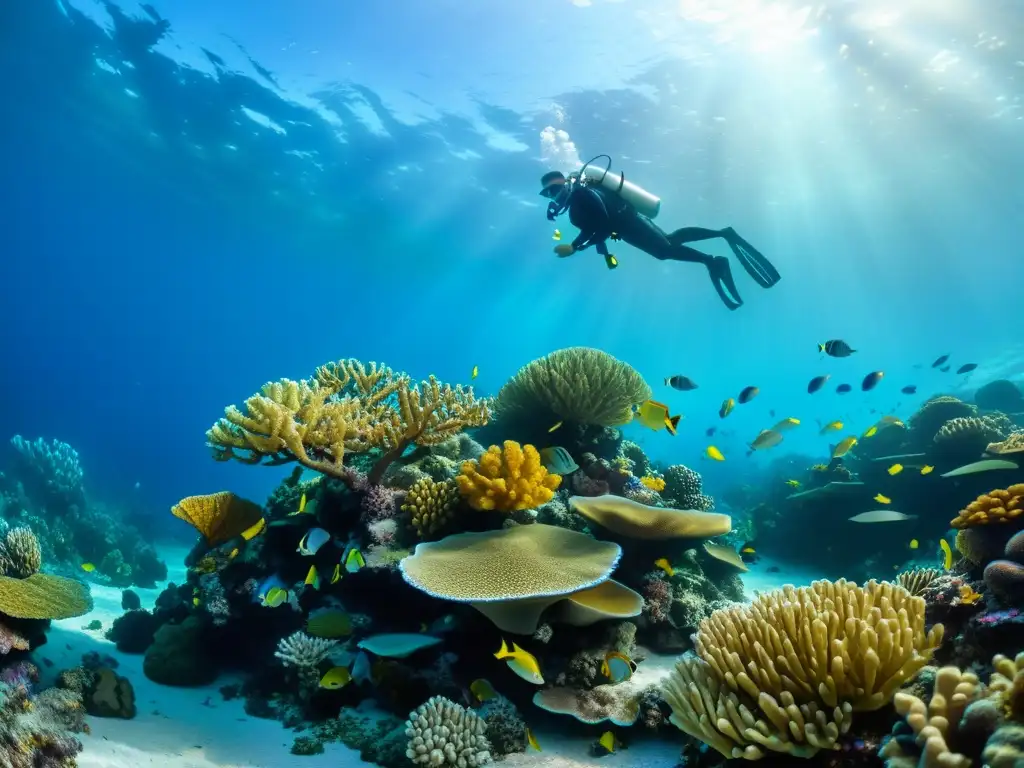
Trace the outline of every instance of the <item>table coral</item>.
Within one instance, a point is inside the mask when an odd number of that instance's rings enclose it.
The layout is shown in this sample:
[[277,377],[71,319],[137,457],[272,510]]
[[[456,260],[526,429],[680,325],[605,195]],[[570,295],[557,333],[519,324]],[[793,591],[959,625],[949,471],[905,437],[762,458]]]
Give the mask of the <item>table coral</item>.
[[42,556],[39,542],[36,536],[29,528],[20,527],[8,530],[0,543],[0,574],[16,578],[26,578],[38,572],[41,566]]
[[551,500],[561,481],[561,475],[549,473],[542,463],[538,452],[533,445],[521,446],[513,441],[505,441],[502,448],[493,444],[477,461],[467,461],[463,463],[459,474],[455,479],[463,496],[471,507],[480,510],[516,511],[535,508]]
[[997,489],[981,495],[958,514],[950,523],[951,527],[960,529],[993,523],[1006,524],[1020,516],[1024,511],[1024,484],[1015,484],[1006,489]]
[[651,397],[653,392],[637,371],[627,364],[600,350],[586,347],[575,347],[559,350],[529,363],[518,371],[499,391],[496,401],[496,409],[501,419],[532,421],[540,414],[549,421],[562,420],[584,425],[617,426],[631,422],[633,415],[633,408]]
[[711,537],[728,533],[733,525],[729,515],[693,510],[682,510],[645,505],[627,498],[608,494],[595,497],[574,496],[569,499],[570,507],[588,519],[621,536],[637,539],[652,540]]
[[19,619],[49,619],[53,620],[71,618],[89,613],[93,605],[88,586],[76,580],[48,574],[37,573],[23,580],[0,575],[0,613]]
[[490,400],[476,398],[471,388],[441,384],[434,376],[415,385],[408,376],[396,374],[390,368],[371,363],[368,367],[355,360],[344,360],[319,367],[311,381],[282,380],[265,384],[260,393],[247,399],[243,410],[231,405],[206,436],[217,460],[235,459],[248,463],[280,464],[292,461],[355,485],[354,472],[344,464],[346,452],[365,453],[375,448],[382,453],[369,471],[369,484],[378,484],[389,466],[411,445],[428,446],[445,442],[466,428],[485,425],[490,417]]
[[204,537],[209,546],[219,545],[239,535],[259,521],[263,514],[260,505],[237,496],[230,492],[225,491],[217,493],[187,497],[171,508],[172,514],[190,524]]
[[718,610],[702,622],[695,637],[696,657],[681,658],[666,687],[665,696],[673,711],[672,722],[685,732],[706,742],[727,757],[759,759],[767,750],[807,757],[824,748],[832,748],[850,725],[852,711],[876,710],[888,704],[899,687],[925,666],[944,635],[940,624],[924,632],[925,601],[897,585],[872,581],[863,587],[841,580],[837,582],[819,581],[800,589],[788,586],[778,591],[759,595],[752,604]]

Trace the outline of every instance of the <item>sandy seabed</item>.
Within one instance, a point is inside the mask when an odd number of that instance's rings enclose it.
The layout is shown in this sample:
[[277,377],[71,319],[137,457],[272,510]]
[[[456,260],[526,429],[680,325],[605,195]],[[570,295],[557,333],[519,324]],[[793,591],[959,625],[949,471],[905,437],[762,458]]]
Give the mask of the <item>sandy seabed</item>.
[[[134,685],[138,715],[131,720],[88,717],[91,733],[79,735],[85,747],[79,758],[80,768],[341,768],[365,765],[357,753],[339,744],[327,745],[324,755],[296,756],[289,752],[295,734],[274,721],[252,718],[245,714],[242,699],[224,701],[218,689],[233,680],[225,676],[210,686],[199,688],[176,688],[161,686],[149,681],[142,672],[142,656],[122,654],[102,635],[121,613],[121,590],[92,584],[95,609],[86,616],[53,623],[47,644],[35,654],[54,663],[44,668],[44,674],[79,665],[83,653],[95,650],[118,659],[118,671]],[[593,736],[568,735],[539,725],[533,730],[543,751],[508,756],[500,764],[513,768],[582,768],[586,766],[645,768],[671,768],[678,763],[680,741],[639,737],[626,749],[598,758],[590,755],[590,746],[599,734],[597,727]],[[743,577],[749,593],[773,589],[785,583],[804,584],[818,577],[783,567],[777,574],[766,571],[774,563],[762,561]],[[169,581],[185,582],[184,549],[161,548],[161,555],[169,565]],[[653,681],[668,673],[673,659],[655,656],[643,664]],[[165,583],[153,590],[136,589],[145,608],[151,608]],[[95,619],[101,621],[103,629],[94,632],[83,628]]]

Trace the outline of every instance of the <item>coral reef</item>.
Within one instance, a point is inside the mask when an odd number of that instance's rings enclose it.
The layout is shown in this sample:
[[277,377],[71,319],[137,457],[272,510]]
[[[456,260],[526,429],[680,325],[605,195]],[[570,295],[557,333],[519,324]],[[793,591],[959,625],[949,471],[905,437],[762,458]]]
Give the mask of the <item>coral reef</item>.
[[42,555],[38,539],[30,529],[22,527],[9,529],[0,542],[0,576],[7,576],[20,579],[24,579],[38,572],[42,563]]
[[912,595],[917,596],[925,592],[941,573],[938,569],[930,568],[917,568],[902,572],[897,575],[897,583]]
[[10,441],[18,460],[19,475],[38,493],[49,503],[55,503],[61,506],[72,504],[80,504],[84,498],[83,484],[84,474],[78,452],[67,443],[55,439],[48,443],[40,437],[31,442],[16,434]]
[[238,536],[258,522],[263,515],[262,509],[258,504],[241,498],[230,492],[226,492],[190,497],[181,500],[171,508],[172,514],[190,524],[202,535],[209,546],[216,546]]
[[476,714],[443,697],[435,696],[411,713],[406,724],[406,734],[409,738],[406,755],[414,764],[434,767],[443,766],[452,766],[456,768],[473,768],[491,763],[490,746],[486,737],[487,723]]
[[0,576],[0,614],[20,619],[63,619],[84,615],[92,609],[92,600],[87,585],[74,580],[49,574],[37,573],[23,579]]
[[195,615],[178,624],[164,624],[155,632],[152,644],[147,648],[143,663],[143,671],[147,678],[162,685],[189,687],[205,685],[215,681],[217,674],[217,668],[209,653],[207,638],[202,621]]
[[1004,416],[1001,420],[993,416],[975,417],[955,417],[944,423],[933,439],[937,454],[955,461],[966,460],[979,457],[990,443],[1003,439],[1010,425]]
[[975,406],[963,402],[955,397],[943,395],[931,398],[924,403],[910,418],[908,422],[911,434],[915,442],[922,447],[932,443],[935,437],[944,424],[956,418],[968,418],[977,416],[977,410]]
[[1024,511],[1024,484],[1016,484],[1004,490],[997,489],[981,495],[958,514],[950,523],[951,527],[960,529],[980,525],[995,523],[1005,524],[1019,517]]
[[707,511],[713,509],[714,505],[713,499],[702,492],[702,479],[699,473],[683,465],[672,465],[665,470],[664,479],[665,484],[663,493],[664,497],[671,500],[674,505],[681,509]]
[[476,461],[467,461],[462,466],[459,475],[455,478],[461,493],[471,507],[480,510],[516,511],[535,508],[551,500],[561,481],[561,476],[549,473],[542,464],[537,449],[530,445],[522,446],[513,441],[505,441],[503,447],[492,446]]
[[11,682],[0,682],[0,768],[74,768],[76,756],[82,751],[82,743],[73,735],[86,730],[84,719],[85,711],[80,696],[72,691],[52,688],[33,695],[33,683],[29,678]]
[[975,393],[974,400],[978,408],[989,411],[1000,411],[1008,413],[1015,413],[1024,411],[1024,392],[1014,383],[1005,379],[998,379],[981,386]]
[[416,482],[409,490],[401,510],[409,515],[411,524],[420,538],[424,540],[441,530],[452,521],[460,497],[458,484],[453,480],[436,481],[428,477]]

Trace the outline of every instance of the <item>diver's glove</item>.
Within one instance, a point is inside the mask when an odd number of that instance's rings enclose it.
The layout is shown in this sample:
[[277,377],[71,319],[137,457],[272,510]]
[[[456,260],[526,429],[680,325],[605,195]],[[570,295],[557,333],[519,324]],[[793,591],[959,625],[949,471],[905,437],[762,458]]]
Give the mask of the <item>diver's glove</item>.
[[559,244],[554,247],[554,253],[558,256],[563,258],[572,255],[575,251],[575,247],[571,244]]

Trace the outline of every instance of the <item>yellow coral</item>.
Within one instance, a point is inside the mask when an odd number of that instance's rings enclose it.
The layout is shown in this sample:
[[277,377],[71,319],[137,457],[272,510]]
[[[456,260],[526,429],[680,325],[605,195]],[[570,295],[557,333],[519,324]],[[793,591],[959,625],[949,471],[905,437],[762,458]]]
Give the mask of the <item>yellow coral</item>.
[[459,475],[455,478],[459,489],[469,505],[478,510],[516,511],[535,508],[551,500],[561,481],[561,476],[549,473],[542,463],[538,451],[531,445],[521,446],[513,441],[505,441],[503,448],[493,445],[476,461],[464,461]]
[[451,520],[454,509],[459,497],[458,485],[452,480],[437,482],[429,478],[424,478],[415,483],[408,491],[405,504],[401,507],[402,511],[410,514],[411,524],[421,539],[429,536],[442,528]]
[[1006,524],[1020,516],[1024,511],[1024,484],[1015,484],[1004,490],[997,489],[981,495],[964,509],[959,512],[957,517],[952,520],[950,524],[953,528],[963,529],[975,526],[996,523]]
[[39,571],[41,566],[41,549],[36,535],[29,528],[21,527],[8,530],[4,538],[0,540],[0,574],[17,578],[26,578]]
[[376,448],[383,453],[370,472],[370,484],[378,483],[387,467],[411,445],[436,445],[466,429],[486,424],[490,416],[490,400],[475,398],[471,388],[441,384],[433,376],[417,385],[408,376],[395,374],[390,368],[372,363],[367,367],[355,360],[344,360],[319,367],[312,382],[284,380],[265,384],[260,393],[247,399],[244,411],[232,405],[206,435],[216,459],[275,464],[296,461],[309,468],[352,483],[352,472],[344,465],[345,452],[362,453]]
[[646,475],[640,478],[640,483],[644,485],[647,488],[656,492],[661,492],[665,489],[666,483],[665,479],[651,475]]
[[84,615],[92,609],[92,601],[88,587],[83,583],[67,578],[46,574],[38,573],[24,579],[0,576],[0,613],[18,619],[46,619],[57,620]]
[[219,493],[187,497],[172,507],[171,511],[173,515],[189,523],[203,535],[210,546],[215,546],[239,535],[257,522],[262,516],[262,508],[257,504],[237,496],[230,492],[224,491]]

